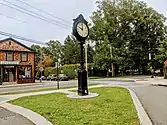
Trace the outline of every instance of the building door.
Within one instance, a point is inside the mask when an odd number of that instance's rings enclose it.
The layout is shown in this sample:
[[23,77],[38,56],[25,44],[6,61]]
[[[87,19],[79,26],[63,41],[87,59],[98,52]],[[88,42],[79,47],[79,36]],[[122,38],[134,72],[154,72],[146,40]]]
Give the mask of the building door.
[[13,72],[9,72],[9,82],[14,82],[14,76]]
[[3,74],[4,78],[3,81],[6,82],[15,82],[15,73],[16,75],[15,71],[16,73],[15,67],[4,67],[4,76]]

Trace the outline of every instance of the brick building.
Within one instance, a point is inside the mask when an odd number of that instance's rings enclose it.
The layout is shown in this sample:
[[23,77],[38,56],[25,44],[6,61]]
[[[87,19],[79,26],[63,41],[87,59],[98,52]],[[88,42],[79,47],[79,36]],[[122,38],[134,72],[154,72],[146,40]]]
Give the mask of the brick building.
[[9,38],[0,41],[0,77],[3,81],[4,82],[9,82],[21,84],[24,83],[34,83],[35,81],[35,53],[32,49],[17,41],[11,38]]

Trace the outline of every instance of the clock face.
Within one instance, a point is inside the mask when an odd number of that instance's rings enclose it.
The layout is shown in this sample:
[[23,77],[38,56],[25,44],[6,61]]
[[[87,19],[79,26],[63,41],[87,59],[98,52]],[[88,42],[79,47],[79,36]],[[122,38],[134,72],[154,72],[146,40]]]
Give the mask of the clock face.
[[80,36],[84,38],[87,37],[89,32],[88,29],[87,25],[83,23],[78,23],[77,28],[77,32]]

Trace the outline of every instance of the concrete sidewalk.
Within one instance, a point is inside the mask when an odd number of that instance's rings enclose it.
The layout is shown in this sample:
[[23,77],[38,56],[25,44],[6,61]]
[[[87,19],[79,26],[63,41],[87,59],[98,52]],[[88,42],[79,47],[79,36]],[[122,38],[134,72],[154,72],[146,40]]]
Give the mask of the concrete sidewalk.
[[156,78],[152,78],[148,79],[148,83],[155,86],[163,86],[167,87],[167,79],[165,79],[162,77],[154,77]]

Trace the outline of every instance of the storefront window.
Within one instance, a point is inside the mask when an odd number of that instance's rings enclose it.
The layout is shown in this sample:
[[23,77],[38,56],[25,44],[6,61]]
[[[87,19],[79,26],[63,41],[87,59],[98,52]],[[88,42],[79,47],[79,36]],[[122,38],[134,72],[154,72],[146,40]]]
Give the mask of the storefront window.
[[22,59],[22,61],[25,61],[23,62],[28,61],[28,54],[26,53],[22,53],[22,57],[21,55]]
[[7,52],[7,61],[13,61],[13,52]]
[[31,73],[32,75],[32,67],[30,66],[20,66],[18,69],[18,71],[19,79],[23,79],[32,78]]

